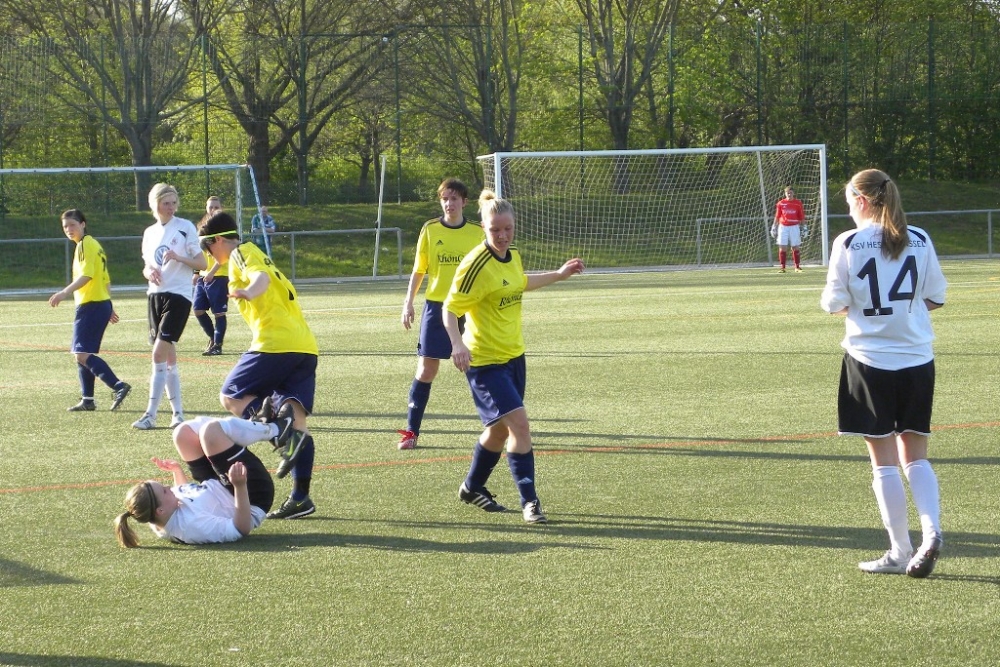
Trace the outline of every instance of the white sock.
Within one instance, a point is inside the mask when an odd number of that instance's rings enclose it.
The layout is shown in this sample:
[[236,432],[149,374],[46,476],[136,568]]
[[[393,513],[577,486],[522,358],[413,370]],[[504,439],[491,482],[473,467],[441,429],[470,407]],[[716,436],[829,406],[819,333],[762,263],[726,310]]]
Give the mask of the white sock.
[[152,363],[152,371],[150,381],[150,394],[146,414],[155,417],[157,413],[163,394],[166,382],[167,370],[167,363]]
[[928,460],[922,459],[907,464],[903,469],[908,481],[912,498],[920,518],[923,536],[925,540],[932,535],[940,532],[940,509],[939,486],[936,476]]
[[179,369],[176,365],[167,367],[166,372],[166,392],[174,414],[179,415],[183,415]]
[[898,466],[874,466],[873,471],[873,482],[872,486],[884,525],[889,535],[893,557],[897,559],[908,558],[912,552],[912,546],[908,530],[908,515],[906,494]]
[[271,423],[254,422],[236,417],[220,418],[221,427],[225,434],[237,444],[245,446],[277,436],[278,425]]

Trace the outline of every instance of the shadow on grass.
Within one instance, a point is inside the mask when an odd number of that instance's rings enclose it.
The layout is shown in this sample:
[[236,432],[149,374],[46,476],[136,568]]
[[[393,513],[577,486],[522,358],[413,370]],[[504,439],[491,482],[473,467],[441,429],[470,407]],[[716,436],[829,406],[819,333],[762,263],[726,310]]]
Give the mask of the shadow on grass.
[[[37,586],[60,584],[77,584],[82,582],[78,580],[31,567],[8,559],[0,558],[0,588],[6,587]],[[1,660],[0,664],[7,664]],[[0,654],[1,659],[3,654]]]
[[[303,533],[299,534],[254,532],[251,538],[234,543],[197,546],[199,550],[207,549],[241,551],[270,551],[279,552],[314,547],[360,548],[399,552],[471,554],[493,555],[500,554],[522,554],[536,552],[546,548],[577,549],[604,549],[597,546],[567,544],[563,542],[458,541],[452,542],[398,536],[337,533]],[[468,524],[460,527],[467,530],[482,529],[481,525]],[[430,524],[440,528],[455,527],[455,523]],[[329,521],[341,521],[338,519],[325,519]],[[316,517],[309,521],[324,518]]]
[[[883,528],[871,528],[840,526],[823,526],[720,520],[680,519],[650,516],[624,516],[568,513],[554,515],[550,513],[550,523],[546,528],[568,537],[609,539],[613,538],[676,541],[716,542],[773,546],[803,546],[860,550],[880,548],[888,542]],[[946,532],[944,556],[973,558],[1000,558],[1000,535],[963,532]]]
[[64,667],[171,667],[168,663],[137,661],[100,657],[74,656],[73,655],[63,656],[10,653],[0,651],[0,664],[15,667]]

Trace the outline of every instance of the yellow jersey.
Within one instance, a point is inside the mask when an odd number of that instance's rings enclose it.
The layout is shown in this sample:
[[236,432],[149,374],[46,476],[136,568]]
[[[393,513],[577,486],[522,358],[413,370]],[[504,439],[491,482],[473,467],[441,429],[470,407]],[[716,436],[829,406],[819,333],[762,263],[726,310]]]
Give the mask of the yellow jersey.
[[414,273],[426,274],[429,279],[425,294],[427,300],[442,302],[447,296],[458,266],[467,253],[484,240],[484,234],[482,226],[464,219],[457,227],[451,227],[444,223],[440,217],[425,223],[418,237],[416,253],[413,268]]
[[457,316],[467,315],[467,320],[463,340],[470,351],[472,367],[504,363],[525,353],[525,347],[522,332],[522,314],[521,301],[528,282],[518,250],[511,246],[507,257],[499,258],[485,242],[468,253],[459,266],[444,305],[447,310]]
[[100,243],[90,235],[85,235],[77,245],[74,255],[72,273],[74,281],[81,276],[87,275],[92,279],[74,292],[74,300],[76,305],[92,302],[106,301],[110,299],[110,279],[107,267],[107,260],[106,255]]
[[303,316],[294,286],[274,265],[272,261],[255,244],[243,243],[233,250],[228,262],[228,272],[230,292],[248,287],[257,274],[264,273],[269,276],[270,282],[265,292],[253,299],[235,299],[241,315],[249,326],[253,335],[249,351],[272,353],[283,353],[294,352],[318,355],[317,342]]

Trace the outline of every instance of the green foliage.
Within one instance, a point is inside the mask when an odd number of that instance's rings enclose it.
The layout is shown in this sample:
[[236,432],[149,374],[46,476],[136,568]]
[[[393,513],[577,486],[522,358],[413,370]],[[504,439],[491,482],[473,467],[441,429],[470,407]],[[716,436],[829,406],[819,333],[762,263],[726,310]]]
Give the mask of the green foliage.
[[[982,343],[999,307],[993,262],[944,262],[950,284],[948,306],[934,313],[938,373],[931,455],[943,493],[945,550],[931,579],[860,574],[855,563],[881,554],[887,542],[871,493],[871,472],[861,439],[835,436],[835,404],[843,321],[818,311],[822,271],[780,276],[763,270],[582,276],[524,297],[529,373],[527,408],[531,416],[539,492],[551,523],[526,527],[518,513],[488,515],[456,499],[479,428],[465,380],[445,362],[437,379],[417,450],[399,453],[395,447],[413,374],[415,334],[398,325],[404,283],[344,284],[299,292],[321,348],[316,409],[309,422],[318,446],[311,494],[319,509],[313,517],[291,522],[268,521],[241,543],[195,548],[159,542],[138,525],[143,548],[123,552],[114,542],[111,523],[132,483],[160,475],[149,458],[173,455],[168,429],[138,432],[129,427],[145,406],[150,351],[145,340],[145,298],[140,294],[115,295],[121,322],[109,328],[102,356],[136,388],[118,413],[106,412],[111,392],[99,384],[97,413],[65,413],[77,399],[76,371],[66,349],[73,315],[68,303],[52,310],[40,299],[2,302],[3,441],[0,459],[2,617],[6,633],[0,663],[18,665],[325,666],[336,665],[646,665],[772,667],[902,665],[917,662],[946,667],[991,667],[996,664],[998,557],[994,498],[1000,475],[995,445],[995,385],[1000,359]],[[203,336],[193,322],[178,347],[187,413],[221,415],[217,390],[250,336],[236,319],[229,328],[226,356],[202,358]],[[517,506],[514,487],[502,462],[489,485],[505,504]],[[273,468],[270,445],[254,449]],[[289,489],[288,479],[276,482],[279,503]]]

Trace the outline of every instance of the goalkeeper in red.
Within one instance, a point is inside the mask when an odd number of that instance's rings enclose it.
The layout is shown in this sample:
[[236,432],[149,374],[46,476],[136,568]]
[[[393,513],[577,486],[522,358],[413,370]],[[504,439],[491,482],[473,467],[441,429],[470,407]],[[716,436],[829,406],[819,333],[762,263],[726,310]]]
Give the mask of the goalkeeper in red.
[[793,187],[789,186],[784,189],[785,197],[777,202],[774,222],[771,229],[771,234],[779,248],[779,260],[780,266],[779,273],[785,273],[789,248],[791,249],[795,272],[801,272],[799,248],[801,244],[802,229],[805,218],[802,202],[795,198]]
[[254,243],[240,241],[235,220],[227,213],[219,211],[200,225],[199,234],[201,248],[209,252],[219,265],[228,263],[230,295],[253,334],[250,349],[242,355],[224,381],[220,393],[221,405],[233,415],[269,422],[293,416],[293,429],[302,436],[292,438],[286,446],[280,446],[281,460],[275,476],[281,478],[291,471],[292,483],[291,495],[279,508],[267,514],[268,519],[295,519],[312,514],[316,509],[309,495],[315,453],[313,439],[306,427],[306,418],[313,411],[318,353],[317,341],[304,318],[294,286]]
[[[577,258],[569,260],[557,271],[528,275],[524,272],[518,250],[512,246],[515,228],[514,210],[510,202],[499,198],[490,190],[483,190],[478,201],[486,241],[468,253],[460,265],[445,302],[444,322],[452,345],[452,359],[456,367],[465,373],[484,429],[475,446],[469,471],[459,490],[459,499],[489,512],[501,512],[506,510],[486,488],[486,483],[506,448],[509,469],[518,489],[524,520],[529,523],[546,523],[535,487],[535,466],[529,422],[523,401],[526,383],[525,348],[521,323],[521,301],[523,293],[566,279],[585,270],[583,262]],[[468,320],[464,334],[460,331],[458,321],[465,314]]]

